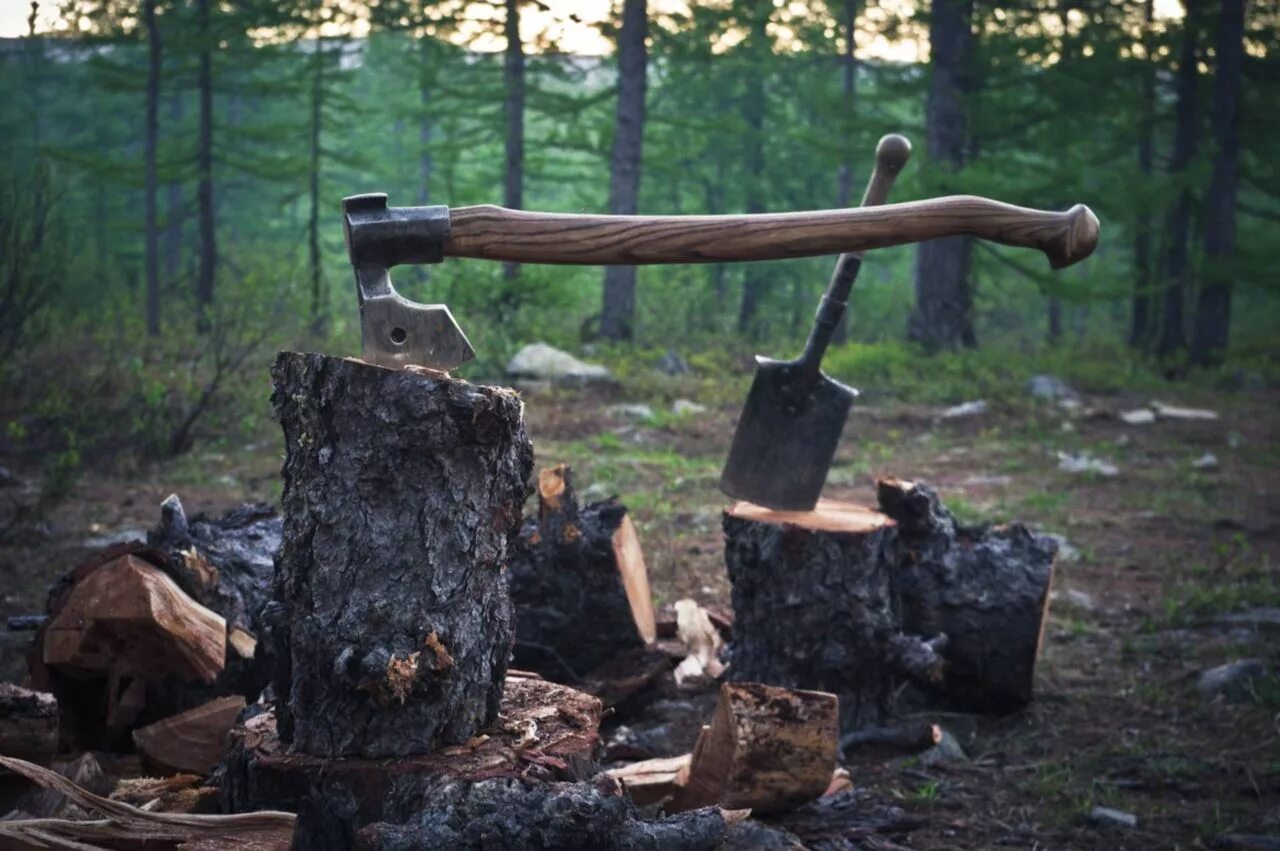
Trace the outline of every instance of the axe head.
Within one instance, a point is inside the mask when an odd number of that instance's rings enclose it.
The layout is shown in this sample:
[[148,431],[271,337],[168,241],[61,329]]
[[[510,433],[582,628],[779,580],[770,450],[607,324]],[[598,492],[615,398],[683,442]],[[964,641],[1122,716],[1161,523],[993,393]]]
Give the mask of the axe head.
[[474,350],[445,304],[425,305],[406,300],[394,290],[389,273],[390,266],[408,263],[438,263],[442,260],[444,243],[449,233],[449,215],[447,206],[388,208],[385,193],[352,196],[344,199],[344,230],[348,253],[354,269],[361,320],[363,360],[395,369],[414,364],[444,371],[452,370],[474,357]]
[[729,496],[776,510],[811,511],[817,503],[857,391],[833,379],[800,361],[783,361],[757,356],[757,370],[736,429],[719,487]]

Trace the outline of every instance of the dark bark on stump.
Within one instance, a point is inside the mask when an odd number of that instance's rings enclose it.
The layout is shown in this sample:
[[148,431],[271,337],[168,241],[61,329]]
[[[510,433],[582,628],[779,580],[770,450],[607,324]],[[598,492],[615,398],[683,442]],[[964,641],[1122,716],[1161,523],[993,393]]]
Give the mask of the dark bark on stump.
[[644,648],[620,575],[613,542],[626,514],[626,508],[615,499],[579,507],[568,467],[560,466],[540,473],[538,518],[525,520],[509,569],[511,595],[516,611],[516,637],[512,665],[517,668],[535,671],[555,681],[578,683],[599,666]]
[[948,636],[940,652],[946,664],[942,684],[926,688],[934,703],[963,711],[1006,712],[1024,707],[1031,699],[1035,663],[1041,640],[1057,545],[1050,539],[1035,535],[1019,524],[967,527],[959,524],[928,487],[895,479],[882,479],[877,486],[881,509],[896,521],[903,556],[894,572],[894,591],[900,603],[902,630],[911,634]]
[[[894,676],[884,647],[898,629],[891,596],[891,578],[897,556],[894,525],[873,511],[821,501],[815,512],[774,512],[744,503],[735,504],[724,516],[725,556],[732,588],[735,621],[729,675],[732,680],[834,692],[840,699],[841,728],[847,731],[878,723],[887,715]],[[819,516],[830,521],[819,526]]]
[[320,755],[403,756],[463,742],[496,718],[514,632],[504,572],[519,525],[533,459],[518,397],[507,390],[473,385],[424,369],[389,370],[361,362],[311,354],[281,353],[273,370],[275,410],[286,437],[283,502],[284,538],[274,595],[283,606],[282,624],[273,631],[279,662],[275,679],[282,738],[300,752]]
[[357,835],[357,847],[363,851],[416,851],[420,849],[482,849],[499,848],[519,851],[558,848],[596,849],[600,851],[648,851],[653,848],[674,851],[709,851],[720,847],[726,835],[726,822],[718,808],[710,807],[653,821],[641,820],[634,807],[615,789],[601,789],[590,783],[530,785],[513,780],[489,780],[469,786],[453,785],[441,789],[430,810],[412,823],[398,825],[381,823],[367,826]]

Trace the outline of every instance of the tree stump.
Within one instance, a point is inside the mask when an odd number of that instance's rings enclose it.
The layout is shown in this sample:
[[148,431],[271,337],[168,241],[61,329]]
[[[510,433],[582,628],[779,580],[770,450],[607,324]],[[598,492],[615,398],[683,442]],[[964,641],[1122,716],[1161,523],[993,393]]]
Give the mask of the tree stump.
[[580,507],[572,485],[570,468],[562,465],[540,471],[538,482],[538,518],[525,521],[510,569],[512,599],[516,609],[516,640],[513,664],[562,682],[578,683],[602,665],[642,650],[656,638],[655,618],[645,564],[635,529],[623,505],[615,499]]
[[291,749],[279,738],[276,714],[268,709],[233,731],[221,782],[224,811],[235,812],[276,809],[300,813],[299,833],[307,832],[310,842],[295,845],[307,849],[352,847],[355,833],[362,825],[379,822],[402,824],[442,806],[441,797],[447,790],[485,780],[506,779],[548,783],[580,781],[594,773],[601,708],[599,700],[569,687],[514,673],[506,677],[500,719],[464,744],[395,759],[314,756]]
[[1023,708],[1032,698],[1034,668],[1042,641],[1057,547],[1053,539],[1032,534],[1021,524],[968,526],[958,523],[932,490],[916,483],[889,478],[878,481],[877,492],[881,509],[896,521],[903,556],[893,574],[894,591],[900,602],[902,630],[921,635],[946,634],[947,642],[941,651],[946,671],[940,682],[922,684],[933,703],[958,710],[1003,713]]
[[892,520],[868,508],[821,499],[813,512],[784,512],[739,501],[724,513],[725,551],[735,617],[729,672],[731,680],[833,692],[839,696],[841,725],[845,731],[879,723],[887,715],[896,672],[886,647],[899,630],[891,592],[892,573],[897,561],[896,531]]
[[423,368],[391,370],[354,360],[283,352],[274,366],[274,407],[286,438],[283,499],[284,531],[274,593],[283,608],[272,636],[278,662],[275,678],[280,737],[302,754],[375,758],[425,753],[439,746],[462,744],[497,717],[514,630],[505,571],[519,526],[532,464],[532,448],[523,425],[521,400],[509,390],[478,386]]

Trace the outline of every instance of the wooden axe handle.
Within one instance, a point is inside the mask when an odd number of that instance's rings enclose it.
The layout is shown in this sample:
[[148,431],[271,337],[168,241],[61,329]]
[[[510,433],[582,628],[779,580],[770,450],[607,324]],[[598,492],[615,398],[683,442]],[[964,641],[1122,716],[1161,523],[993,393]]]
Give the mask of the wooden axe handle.
[[1062,213],[1029,209],[975,196],[953,196],[874,207],[771,214],[707,216],[618,216],[527,212],[486,205],[450,209],[450,234],[445,244],[445,255],[512,262],[593,265],[627,265],[770,260],[861,251],[958,235],[969,235],[1012,246],[1035,248],[1045,253],[1054,269],[1068,266],[1090,255],[1097,243],[1099,224],[1093,213],[1082,204]]

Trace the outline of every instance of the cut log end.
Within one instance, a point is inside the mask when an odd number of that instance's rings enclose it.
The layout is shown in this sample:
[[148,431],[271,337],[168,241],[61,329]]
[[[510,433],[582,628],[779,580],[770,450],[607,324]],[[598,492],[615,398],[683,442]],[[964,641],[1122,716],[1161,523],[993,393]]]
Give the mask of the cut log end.
[[862,534],[876,531],[893,524],[893,520],[881,513],[861,505],[821,498],[812,511],[779,511],[743,501],[737,502],[726,511],[727,516],[750,521],[792,526],[811,531]]
[[146,764],[153,770],[166,774],[208,774],[223,757],[228,735],[246,704],[243,696],[236,695],[216,699],[203,705],[134,731],[133,739]]

